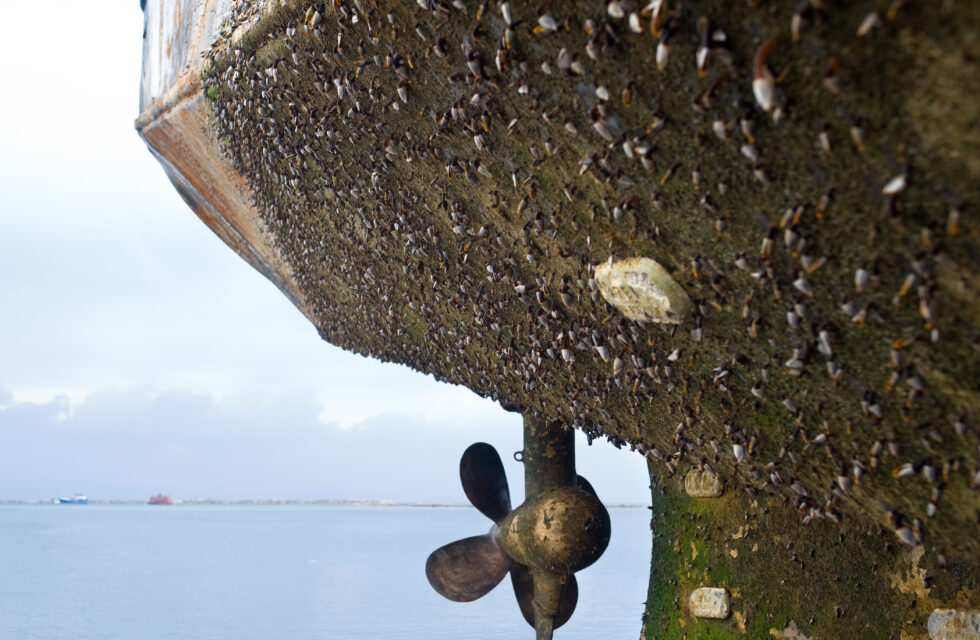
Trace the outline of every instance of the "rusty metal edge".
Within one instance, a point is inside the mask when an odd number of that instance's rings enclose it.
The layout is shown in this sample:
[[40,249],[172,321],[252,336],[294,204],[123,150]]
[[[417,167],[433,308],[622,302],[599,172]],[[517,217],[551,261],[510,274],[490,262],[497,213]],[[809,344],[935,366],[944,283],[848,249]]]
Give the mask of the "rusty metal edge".
[[[275,247],[274,239],[253,205],[254,199],[245,182],[220,151],[220,142],[205,123],[209,107],[203,97],[199,65],[188,68],[171,87],[144,109],[135,122],[135,128],[178,192],[195,214],[229,247],[282,291],[299,310],[312,322],[313,314],[298,286],[289,264]],[[188,151],[195,135],[199,138],[196,153]],[[237,216],[231,210],[237,208]]]

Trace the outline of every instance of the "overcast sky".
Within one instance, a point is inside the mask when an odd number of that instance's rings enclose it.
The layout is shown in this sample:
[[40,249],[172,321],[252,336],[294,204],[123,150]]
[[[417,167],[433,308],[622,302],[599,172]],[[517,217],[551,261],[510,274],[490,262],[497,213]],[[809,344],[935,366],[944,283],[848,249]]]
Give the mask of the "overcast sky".
[[[32,2],[6,3],[0,27],[0,59],[6,60],[0,115],[0,499],[44,499],[80,491],[95,499],[143,499],[159,491],[181,498],[336,498],[464,502],[458,482],[458,458],[467,444],[480,440],[496,445],[507,465],[513,494],[520,501],[523,469],[509,455],[521,447],[521,419],[463,388],[446,385],[408,369],[355,356],[322,342],[312,326],[277,289],[220,242],[184,205],[136,133],[143,19],[136,0],[98,3],[53,0],[40,12]],[[649,503],[648,479],[643,458],[603,443],[578,447],[578,465],[607,503]]]

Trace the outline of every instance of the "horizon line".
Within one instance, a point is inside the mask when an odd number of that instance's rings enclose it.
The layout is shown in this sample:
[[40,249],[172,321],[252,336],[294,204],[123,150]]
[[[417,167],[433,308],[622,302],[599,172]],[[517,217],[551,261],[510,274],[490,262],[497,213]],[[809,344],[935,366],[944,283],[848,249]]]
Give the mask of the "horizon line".
[[[174,499],[174,505],[233,505],[240,504],[263,505],[339,505],[390,507],[462,507],[475,508],[471,504],[463,503],[431,502],[401,502],[385,499],[281,499],[275,498],[263,499],[259,498],[237,499],[209,498],[192,498],[190,499]],[[100,499],[98,500],[88,500],[86,504],[105,505],[144,505],[149,503],[148,499]],[[0,505],[9,504],[36,505],[57,504],[58,497],[49,499],[0,499]],[[606,508],[643,508],[649,505],[627,503],[606,505]]]

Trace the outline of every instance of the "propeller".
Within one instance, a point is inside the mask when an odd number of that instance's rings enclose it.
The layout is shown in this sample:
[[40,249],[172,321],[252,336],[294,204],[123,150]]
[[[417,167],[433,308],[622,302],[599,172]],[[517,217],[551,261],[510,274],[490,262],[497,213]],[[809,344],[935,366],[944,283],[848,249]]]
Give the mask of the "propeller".
[[[533,604],[534,590],[533,578],[527,566],[515,563],[511,570],[511,580],[521,613],[530,626],[535,627],[535,616]],[[573,613],[577,603],[578,595],[578,585],[573,573],[569,573],[567,577],[567,581],[563,586],[557,613],[554,617],[553,628],[557,629],[566,623]]]
[[[529,494],[534,491],[522,505],[512,511],[508,484],[501,459],[494,447],[485,443],[476,443],[467,448],[460,461],[460,478],[467,499],[494,524],[487,534],[469,537],[448,544],[431,553],[426,563],[426,576],[435,590],[450,600],[464,602],[475,600],[492,590],[509,573],[522,616],[537,632],[538,638],[551,638],[551,632],[566,623],[577,605],[578,587],[574,572],[595,561],[604,550],[610,536],[608,515],[588,481],[574,474],[574,442],[570,434],[545,432],[532,434],[540,448],[528,447],[529,429],[526,419],[524,460],[526,467]],[[560,446],[547,448],[549,437]]]
[[459,602],[473,601],[491,591],[511,570],[514,561],[501,549],[494,535],[500,524],[511,510],[509,488],[502,462],[495,448],[485,443],[475,443],[465,451],[460,462],[460,476],[464,491],[471,504],[494,522],[494,526],[488,534],[465,538],[443,546],[432,553],[426,563],[426,576],[435,590],[448,599]]

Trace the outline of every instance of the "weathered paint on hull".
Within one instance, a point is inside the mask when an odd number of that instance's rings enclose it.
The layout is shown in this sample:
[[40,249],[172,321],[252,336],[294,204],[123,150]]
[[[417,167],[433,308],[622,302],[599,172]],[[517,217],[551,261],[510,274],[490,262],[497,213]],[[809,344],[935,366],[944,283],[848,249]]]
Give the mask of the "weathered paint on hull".
[[145,31],[141,91],[141,113],[136,123],[137,129],[181,196],[198,217],[242,258],[276,285],[305,315],[310,316],[304,297],[297,287],[288,264],[276,249],[274,239],[252,204],[253,200],[245,181],[221,152],[221,145],[209,120],[210,112],[202,91],[201,78],[202,52],[207,51],[218,35],[221,24],[231,16],[235,0],[158,0],[144,4]]

